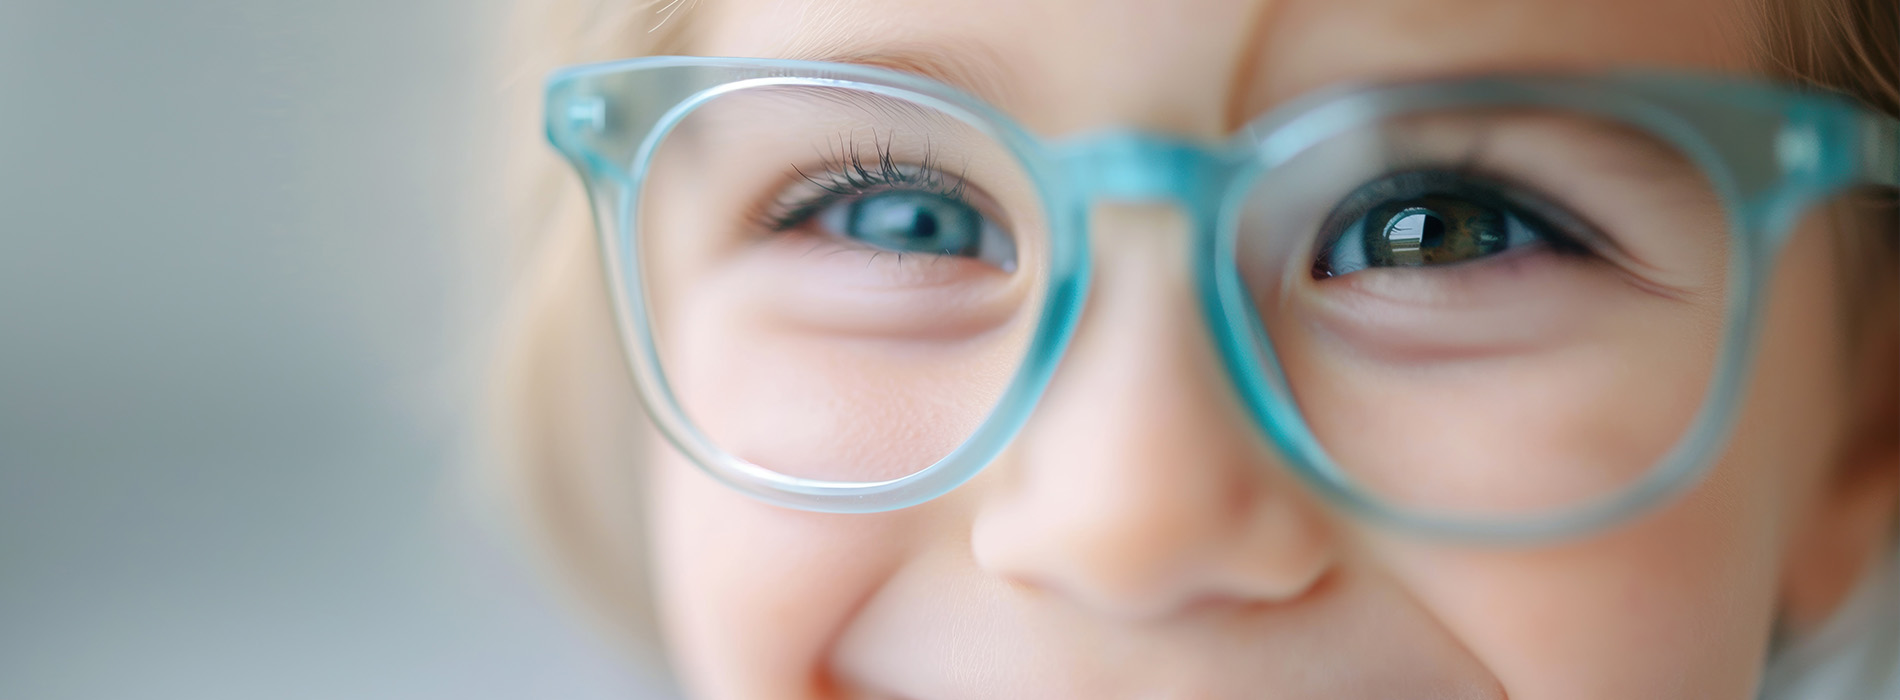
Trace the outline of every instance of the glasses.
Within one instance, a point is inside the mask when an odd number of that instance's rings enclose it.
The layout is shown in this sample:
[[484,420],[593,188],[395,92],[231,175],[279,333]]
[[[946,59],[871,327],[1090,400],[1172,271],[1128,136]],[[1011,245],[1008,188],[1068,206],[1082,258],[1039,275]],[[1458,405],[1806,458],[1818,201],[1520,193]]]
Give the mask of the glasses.
[[1441,536],[1515,540],[1575,535],[1627,517],[1695,483],[1726,439],[1753,347],[1762,291],[1778,253],[1804,208],[1855,184],[1900,185],[1900,124],[1834,98],[1764,84],[1693,76],[1499,77],[1358,87],[1301,99],[1263,116],[1220,144],[1125,130],[1053,142],[1039,139],[978,98],[918,76],[866,66],[773,60],[655,57],[563,69],[548,81],[547,135],[585,180],[594,208],[627,354],[644,402],[663,435],[714,478],[767,502],[813,511],[872,512],[917,505],[957,487],[997,457],[1030,417],[1074,333],[1089,293],[1091,213],[1098,202],[1166,202],[1186,214],[1192,287],[1235,393],[1288,468],[1333,505],[1375,522]]

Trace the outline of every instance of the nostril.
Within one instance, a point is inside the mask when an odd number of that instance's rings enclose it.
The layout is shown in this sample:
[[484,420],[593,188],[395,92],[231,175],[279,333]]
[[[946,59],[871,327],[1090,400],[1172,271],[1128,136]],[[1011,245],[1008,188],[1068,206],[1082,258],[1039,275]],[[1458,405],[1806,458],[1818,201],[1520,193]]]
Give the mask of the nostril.
[[1230,536],[1151,533],[1147,536],[1110,537],[1115,527],[1082,528],[1073,520],[1049,523],[1050,510],[1007,512],[992,511],[978,518],[971,543],[976,564],[1026,600],[1058,600],[1102,616],[1126,620],[1148,620],[1185,615],[1236,615],[1294,604],[1323,592],[1339,563],[1325,535],[1275,517],[1259,517]]
[[1018,575],[1003,575],[1001,578],[1004,584],[1012,591],[1029,597],[1046,597],[1054,594],[1051,585],[1039,579]]
[[1127,549],[1094,537],[1055,537],[1024,528],[999,528],[983,532],[981,527],[973,542],[977,564],[1024,598],[1040,600],[1058,599],[1105,616],[1121,618],[1143,618],[1166,614],[1197,592],[1198,587],[1180,578],[1193,567],[1185,560],[1157,561],[1156,552]]
[[1282,578],[1278,585],[1257,588],[1246,592],[1243,597],[1254,604],[1272,607],[1282,606],[1317,597],[1322,597],[1327,590],[1337,585],[1339,567],[1330,559],[1308,567],[1303,576]]
[[1227,488],[1232,482],[1220,479],[1188,493],[1177,480],[1171,489],[1067,488],[1058,498],[1031,485],[1021,491],[992,494],[973,520],[970,544],[977,566],[1027,597],[1062,600],[1105,616],[1124,619],[1147,619],[1205,610],[1244,611],[1260,606],[1282,606],[1310,595],[1338,563],[1330,520],[1282,489],[1235,498]]

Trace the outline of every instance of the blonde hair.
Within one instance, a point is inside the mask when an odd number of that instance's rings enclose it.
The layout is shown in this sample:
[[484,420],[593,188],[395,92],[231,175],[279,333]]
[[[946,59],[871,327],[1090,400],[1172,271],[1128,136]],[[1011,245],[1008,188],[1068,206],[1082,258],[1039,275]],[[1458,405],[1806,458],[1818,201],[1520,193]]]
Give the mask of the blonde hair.
[[[1889,116],[1900,118],[1900,4],[1890,0],[1840,0],[1836,1],[1768,0],[1763,6],[1758,50],[1772,76],[1848,95]],[[1868,189],[1849,194],[1824,211],[1837,235],[1836,255],[1843,298],[1862,302],[1861,306],[1842,304],[1853,347],[1865,338],[1877,347],[1856,349],[1894,355],[1893,338],[1879,338],[1868,325],[1883,319],[1894,324],[1900,311],[1900,198],[1893,189]]]
[[[630,461],[643,453],[646,425],[620,350],[583,193],[565,167],[539,140],[539,78],[556,65],[639,55],[682,53],[691,43],[690,0],[669,3],[601,0],[540,0],[520,4],[514,53],[520,73],[510,86],[520,92],[514,133],[523,137],[514,162],[516,229],[538,237],[536,259],[518,291],[500,388],[501,425],[515,488],[557,561],[582,594],[649,660],[662,659],[644,565],[646,528],[639,506],[642,476]],[[1758,48],[1771,75],[1848,94],[1885,113],[1900,117],[1900,9],[1890,0],[1764,0]],[[1900,239],[1891,190],[1833,208],[1837,228],[1853,234],[1839,236],[1843,277],[1856,297],[1882,308],[1849,310],[1900,328],[1893,309],[1900,294]],[[1900,332],[1889,326],[1884,338]]]
[[504,121],[516,141],[509,147],[507,172],[516,173],[509,191],[510,230],[522,233],[516,246],[531,262],[512,294],[493,406],[505,487],[516,499],[553,562],[590,610],[605,611],[610,635],[632,647],[631,658],[651,664],[645,671],[664,679],[666,670],[644,565],[646,544],[642,470],[629,468],[628,456],[644,454],[645,420],[621,355],[585,195],[567,169],[540,138],[542,77],[560,65],[684,51],[691,25],[682,15],[698,0],[675,0],[669,4],[648,0],[537,0],[516,5],[503,89],[513,110]]

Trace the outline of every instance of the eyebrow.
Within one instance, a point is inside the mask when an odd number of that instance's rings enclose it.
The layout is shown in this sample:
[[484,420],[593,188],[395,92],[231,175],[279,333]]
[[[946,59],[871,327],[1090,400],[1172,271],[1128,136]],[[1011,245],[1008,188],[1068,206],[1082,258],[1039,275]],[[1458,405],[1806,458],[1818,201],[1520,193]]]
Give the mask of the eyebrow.
[[794,46],[781,58],[874,66],[922,76],[960,89],[1000,108],[1009,103],[1013,85],[1001,68],[1005,63],[988,47],[968,41],[950,41],[931,46],[884,46],[865,48],[852,48],[844,45],[847,40],[841,37],[828,37],[804,46]]

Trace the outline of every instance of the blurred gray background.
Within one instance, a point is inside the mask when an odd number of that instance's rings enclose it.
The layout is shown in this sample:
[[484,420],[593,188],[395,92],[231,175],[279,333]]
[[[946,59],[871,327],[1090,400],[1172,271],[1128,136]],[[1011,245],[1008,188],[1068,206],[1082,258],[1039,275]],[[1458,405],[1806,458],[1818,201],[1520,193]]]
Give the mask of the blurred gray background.
[[490,337],[520,248],[495,211],[497,47],[506,8],[501,0],[431,0],[326,2],[0,0],[0,698],[644,698],[635,669],[622,664],[535,566],[524,540],[473,480],[478,404]]

